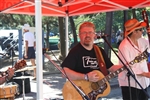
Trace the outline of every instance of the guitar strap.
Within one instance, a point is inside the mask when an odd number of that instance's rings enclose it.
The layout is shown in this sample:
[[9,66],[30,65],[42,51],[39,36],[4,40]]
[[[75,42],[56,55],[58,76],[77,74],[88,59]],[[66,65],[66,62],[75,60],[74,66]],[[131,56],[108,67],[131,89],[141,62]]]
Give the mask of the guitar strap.
[[99,47],[96,45],[94,45],[94,49],[96,54],[97,60],[101,71],[105,76],[108,75],[108,71],[107,71],[105,62]]

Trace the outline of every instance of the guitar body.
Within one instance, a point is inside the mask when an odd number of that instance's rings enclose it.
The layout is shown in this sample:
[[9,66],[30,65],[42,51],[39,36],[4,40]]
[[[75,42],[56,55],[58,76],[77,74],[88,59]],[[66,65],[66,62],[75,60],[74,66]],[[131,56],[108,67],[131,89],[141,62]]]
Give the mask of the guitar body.
[[[72,82],[77,86],[88,96],[90,100],[96,100],[100,97],[107,96],[110,92],[110,86],[108,82],[106,82],[106,83],[102,85],[98,85],[97,82],[91,82],[83,80],[77,80]],[[64,100],[83,100],[83,98],[82,97],[72,85],[68,80],[64,85],[63,88],[63,96]],[[105,77],[104,76],[100,71],[95,70],[93,71],[96,72],[100,78],[99,80],[100,80]]]

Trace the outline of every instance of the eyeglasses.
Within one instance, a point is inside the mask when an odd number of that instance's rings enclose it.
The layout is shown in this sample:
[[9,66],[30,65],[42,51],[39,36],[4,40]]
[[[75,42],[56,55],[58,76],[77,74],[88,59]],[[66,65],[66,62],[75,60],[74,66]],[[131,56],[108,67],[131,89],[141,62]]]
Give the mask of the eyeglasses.
[[141,27],[140,29],[136,29],[136,31],[142,31],[143,29]]
[[79,32],[82,34],[95,34],[95,32]]

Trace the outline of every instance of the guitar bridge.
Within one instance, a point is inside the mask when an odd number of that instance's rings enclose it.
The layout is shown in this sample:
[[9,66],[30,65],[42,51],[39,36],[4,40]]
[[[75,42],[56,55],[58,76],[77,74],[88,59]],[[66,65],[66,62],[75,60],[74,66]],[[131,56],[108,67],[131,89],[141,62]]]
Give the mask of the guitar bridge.
[[88,95],[90,99],[91,100],[96,100],[97,95],[102,94],[103,94],[103,93],[107,88],[107,84],[106,83],[102,85],[97,88],[97,90],[94,89],[94,90],[89,93],[88,94]]

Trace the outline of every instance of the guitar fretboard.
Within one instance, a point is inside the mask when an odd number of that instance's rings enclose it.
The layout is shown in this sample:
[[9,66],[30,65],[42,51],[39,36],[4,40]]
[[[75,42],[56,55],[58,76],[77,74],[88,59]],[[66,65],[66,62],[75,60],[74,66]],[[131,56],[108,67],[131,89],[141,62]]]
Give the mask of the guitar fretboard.
[[132,60],[129,64],[133,65],[134,64],[142,61],[143,60],[147,59],[148,58],[148,54],[147,49],[146,50],[137,56],[136,56],[134,60]]
[[[11,68],[15,71],[22,68],[27,65],[25,60],[19,60],[19,61],[15,63],[15,65]],[[0,73],[0,77],[3,77],[8,76],[8,72],[9,74],[8,70]]]
[[99,81],[98,82],[98,83],[100,86],[104,84],[112,78],[116,76],[121,72],[125,70],[125,68],[123,67],[119,69],[113,72],[112,72],[108,75]]

